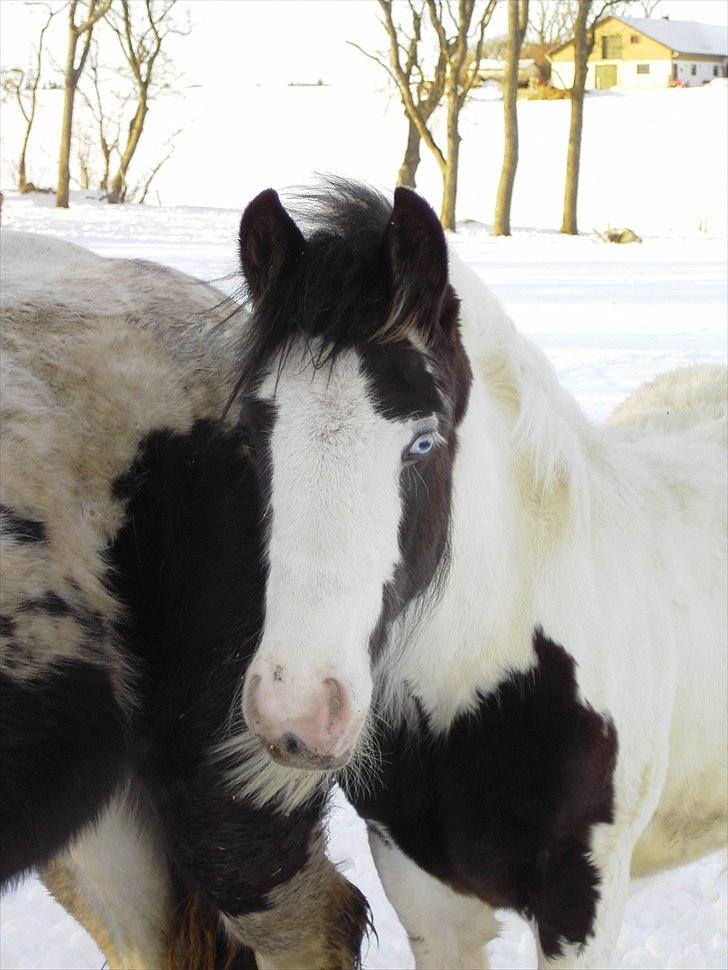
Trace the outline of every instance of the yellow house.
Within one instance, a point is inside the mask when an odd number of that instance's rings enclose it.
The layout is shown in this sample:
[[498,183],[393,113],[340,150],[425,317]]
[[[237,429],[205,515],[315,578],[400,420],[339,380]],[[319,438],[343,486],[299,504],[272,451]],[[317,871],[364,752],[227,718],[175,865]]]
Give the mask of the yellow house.
[[[689,21],[674,21],[667,19],[644,19],[611,16],[597,26],[594,48],[589,58],[586,87],[599,89],[620,88],[624,89],[665,88],[671,83],[688,86],[702,84],[715,78],[728,76],[728,29]],[[552,67],[551,82],[555,87],[571,88],[574,78],[574,42],[570,41],[551,51],[549,57]]]

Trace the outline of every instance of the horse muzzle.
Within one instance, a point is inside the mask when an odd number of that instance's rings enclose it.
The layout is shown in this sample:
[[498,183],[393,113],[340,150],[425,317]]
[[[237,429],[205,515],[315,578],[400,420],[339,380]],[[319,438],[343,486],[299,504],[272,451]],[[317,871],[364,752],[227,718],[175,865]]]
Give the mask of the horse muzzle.
[[324,679],[318,688],[303,694],[294,691],[292,696],[281,669],[277,668],[267,684],[258,673],[251,676],[244,691],[243,714],[249,729],[260,739],[273,760],[282,765],[308,770],[333,770],[346,764],[350,759],[359,729],[354,723],[348,693],[342,684],[333,678]]

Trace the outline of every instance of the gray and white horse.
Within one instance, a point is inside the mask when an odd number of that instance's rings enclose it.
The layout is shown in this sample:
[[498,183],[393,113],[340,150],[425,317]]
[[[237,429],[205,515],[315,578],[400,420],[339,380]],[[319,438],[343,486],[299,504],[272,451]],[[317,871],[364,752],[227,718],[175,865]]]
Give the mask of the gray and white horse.
[[327,861],[322,823],[326,791],[284,816],[231,792],[223,765],[209,756],[224,733],[260,628],[264,567],[257,537],[261,515],[256,480],[238,424],[222,415],[235,381],[239,314],[217,290],[177,272],[140,261],[105,260],[66,242],[2,231],[2,387],[0,672],[1,884],[36,866],[55,896],[92,934],[114,968],[253,967],[283,968],[311,964],[347,970],[357,965],[368,912],[362,896]]

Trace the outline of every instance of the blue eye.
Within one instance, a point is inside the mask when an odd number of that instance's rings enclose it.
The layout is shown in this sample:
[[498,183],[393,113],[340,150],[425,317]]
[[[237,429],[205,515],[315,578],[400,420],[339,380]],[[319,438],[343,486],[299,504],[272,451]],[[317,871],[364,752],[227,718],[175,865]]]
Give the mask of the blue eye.
[[425,433],[420,435],[413,441],[408,450],[407,455],[409,457],[417,458],[426,455],[434,446],[434,436],[430,433]]

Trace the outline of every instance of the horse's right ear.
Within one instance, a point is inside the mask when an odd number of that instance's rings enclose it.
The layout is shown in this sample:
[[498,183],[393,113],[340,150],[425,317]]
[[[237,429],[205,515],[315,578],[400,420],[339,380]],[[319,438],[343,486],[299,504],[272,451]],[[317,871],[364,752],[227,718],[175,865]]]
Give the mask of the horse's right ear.
[[278,194],[272,189],[267,189],[254,198],[245,209],[240,223],[239,236],[240,253],[243,273],[254,301],[259,301],[270,285],[287,273],[293,266],[306,247],[303,235],[281,203]]

